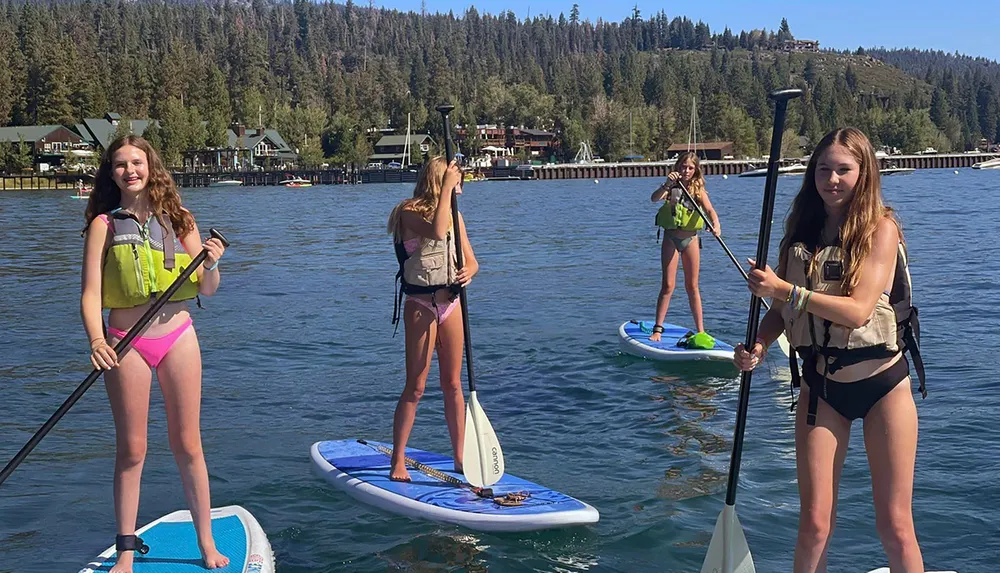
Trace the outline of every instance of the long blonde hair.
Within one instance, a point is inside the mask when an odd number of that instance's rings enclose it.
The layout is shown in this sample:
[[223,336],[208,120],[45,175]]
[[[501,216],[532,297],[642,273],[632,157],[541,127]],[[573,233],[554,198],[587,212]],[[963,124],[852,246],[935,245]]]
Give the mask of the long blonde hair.
[[685,185],[693,198],[700,204],[701,196],[705,188],[705,181],[700,164],[700,160],[695,152],[688,151],[679,155],[674,164],[673,171],[679,172],[682,165],[689,160],[694,164],[695,170],[690,182]]
[[134,135],[126,135],[115,140],[104,153],[96,175],[94,188],[89,197],[85,213],[87,227],[96,216],[120,207],[121,191],[111,176],[114,170],[113,159],[116,152],[123,147],[128,146],[136,147],[145,153],[148,167],[148,181],[146,189],[154,215],[162,219],[162,215],[166,214],[177,237],[183,237],[194,229],[194,217],[181,206],[181,200],[176,184],[155,150],[144,138]]
[[423,167],[419,174],[412,198],[405,199],[395,206],[389,216],[387,224],[387,232],[399,238],[400,220],[403,211],[413,211],[426,220],[430,221],[437,209],[443,186],[448,164],[444,157],[435,156]]
[[845,294],[850,294],[857,285],[861,275],[863,263],[871,252],[877,227],[883,218],[889,218],[896,226],[902,243],[902,229],[892,209],[884,204],[881,191],[879,165],[872,145],[864,133],[853,127],[835,129],[821,140],[812,154],[799,192],[793,202],[785,227],[785,236],[782,241],[779,258],[778,275],[784,276],[790,247],[797,242],[804,242],[811,250],[819,246],[827,215],[825,207],[816,186],[815,174],[820,156],[833,145],[839,145],[849,150],[859,166],[859,174],[845,219],[839,231],[839,245],[843,251],[845,271],[841,285]]

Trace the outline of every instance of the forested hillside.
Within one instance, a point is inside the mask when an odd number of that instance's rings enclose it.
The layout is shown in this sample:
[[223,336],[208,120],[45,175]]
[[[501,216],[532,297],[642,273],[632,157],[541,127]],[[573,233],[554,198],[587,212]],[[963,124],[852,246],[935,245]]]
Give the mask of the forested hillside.
[[30,2],[0,1],[0,75],[0,125],[69,124],[114,110],[130,118],[158,118],[163,128],[157,136],[168,157],[188,148],[219,143],[231,122],[274,127],[309,160],[361,161],[371,152],[370,128],[404,127],[409,113],[415,131],[440,132],[433,106],[446,99],[457,104],[457,123],[494,123],[557,130],[565,155],[571,157],[580,141],[590,141],[596,153],[614,159],[629,153],[629,114],[635,152],[658,159],[672,142],[687,142],[692,97],[698,109],[700,140],[734,140],[738,155],[758,156],[767,149],[771,119],[766,94],[773,88],[796,84],[809,90],[803,104],[790,106],[789,130],[806,138],[787,137],[790,146],[813,143],[830,127],[852,123],[864,129],[879,143],[914,151],[931,145],[941,151],[971,148],[982,138],[1000,140],[1000,75],[997,64],[929,52],[898,51],[789,53],[779,50],[793,32],[785,21],[774,31],[717,31],[678,15],[636,13],[621,22],[590,22],[572,5],[565,14],[520,20],[512,13],[417,14],[345,4],[266,0],[193,2],[137,0]]

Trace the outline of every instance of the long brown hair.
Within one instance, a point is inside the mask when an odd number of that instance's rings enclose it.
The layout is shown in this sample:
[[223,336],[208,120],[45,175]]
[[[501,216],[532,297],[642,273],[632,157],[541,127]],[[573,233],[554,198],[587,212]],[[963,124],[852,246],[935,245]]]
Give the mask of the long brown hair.
[[864,133],[853,127],[837,129],[827,134],[819,143],[810,158],[800,191],[795,198],[785,225],[785,236],[782,241],[780,250],[778,272],[783,277],[790,247],[797,242],[803,242],[811,249],[817,248],[821,241],[821,234],[826,221],[827,213],[816,186],[815,174],[820,156],[833,145],[839,145],[849,150],[859,166],[859,174],[845,219],[839,231],[839,245],[843,251],[845,270],[841,284],[845,294],[850,294],[857,285],[861,275],[863,263],[871,252],[875,233],[878,225],[883,218],[889,218],[896,225],[902,242],[902,229],[891,208],[884,205],[881,191],[879,165],[872,145]]
[[444,157],[434,156],[422,169],[419,174],[412,198],[406,199],[399,203],[391,212],[387,224],[387,232],[391,234],[398,234],[400,216],[404,210],[416,212],[426,220],[430,221],[436,211],[441,194],[448,165]]
[[694,164],[695,170],[691,180],[686,187],[694,199],[700,203],[702,193],[705,189],[705,181],[700,164],[700,160],[695,152],[688,151],[679,155],[674,164],[673,171],[679,172],[680,168],[685,162],[690,161]]
[[114,167],[113,162],[114,154],[124,146],[133,146],[144,152],[147,158],[148,178],[146,189],[154,214],[163,220],[163,214],[168,218],[177,236],[182,237],[194,229],[194,220],[192,215],[182,207],[178,189],[168,170],[164,166],[158,154],[146,140],[137,135],[126,135],[112,142],[103,155],[95,179],[94,187],[89,198],[85,213],[86,226],[97,216],[120,207],[121,191],[112,178]]

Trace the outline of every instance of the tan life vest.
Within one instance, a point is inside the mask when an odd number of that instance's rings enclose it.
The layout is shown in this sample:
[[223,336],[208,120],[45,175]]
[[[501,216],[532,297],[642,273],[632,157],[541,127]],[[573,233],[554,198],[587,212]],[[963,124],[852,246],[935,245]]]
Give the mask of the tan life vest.
[[422,237],[418,249],[411,254],[406,253],[399,227],[393,235],[395,252],[399,266],[395,279],[400,284],[394,295],[395,300],[392,323],[397,328],[401,317],[403,295],[433,294],[442,289],[451,289],[453,297],[458,295],[459,289],[456,284],[457,272],[457,253],[452,229],[448,231],[444,240],[439,240]]
[[421,287],[437,289],[450,287],[455,282],[457,273],[457,258],[452,231],[448,231],[445,240],[430,239],[425,237],[421,238],[419,247],[413,254],[406,255],[402,263],[402,274],[403,292],[407,294],[422,294],[414,291],[411,287]]
[[[831,373],[839,367],[869,359],[894,356],[900,349],[897,333],[897,318],[888,293],[883,292],[864,325],[859,328],[852,328],[825,320],[810,313],[797,311],[790,305],[783,305],[782,316],[790,345],[802,353],[817,352],[832,360]],[[839,296],[844,295],[840,280],[846,271],[841,248],[837,246],[827,246],[812,254],[803,243],[796,243],[790,248],[785,275],[785,280],[795,285],[804,287],[814,292]]]
[[[807,312],[797,311],[787,304],[782,309],[785,331],[790,341],[789,366],[791,372],[792,410],[795,406],[794,389],[800,387],[801,381],[797,356],[802,355],[804,368],[815,370],[821,355],[824,360],[824,383],[828,375],[843,367],[872,359],[890,358],[901,351],[909,353],[919,381],[919,392],[926,399],[925,370],[919,347],[920,332],[917,308],[912,303],[912,283],[905,246],[899,242],[892,285],[889,293],[882,292],[868,320],[861,328],[854,329],[819,318]],[[837,246],[824,247],[814,254],[802,243],[796,243],[790,249],[785,276],[788,282],[818,292],[842,296],[841,277],[845,271],[842,250]],[[815,425],[817,393],[811,393],[807,423]]]

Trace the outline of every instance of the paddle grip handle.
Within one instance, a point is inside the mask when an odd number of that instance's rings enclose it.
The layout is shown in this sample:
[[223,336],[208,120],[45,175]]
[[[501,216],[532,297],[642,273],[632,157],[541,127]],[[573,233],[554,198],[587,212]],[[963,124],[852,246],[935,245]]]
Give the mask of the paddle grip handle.
[[[460,304],[463,320],[464,344],[466,357],[467,375],[470,392],[476,392],[471,339],[471,332],[468,314],[468,306],[466,289],[463,285],[459,290]],[[449,115],[454,109],[454,105],[445,103],[440,105],[435,108],[442,116],[444,126],[446,161],[449,165],[455,156],[454,143],[452,139]],[[464,256],[459,225],[459,212],[457,194],[453,190],[449,190],[453,193],[451,206],[453,227],[454,231],[457,266],[460,269],[464,267]]]
[[[0,486],[4,482],[40,442],[94,383],[103,371],[95,368],[87,377],[29,440],[0,472]],[[132,342],[191,275],[204,261],[209,252],[204,248],[181,273],[177,278],[154,302],[119,342],[113,347],[116,355],[121,356]],[[214,228],[209,230],[211,236],[220,240],[226,247],[230,244],[221,233]]]

